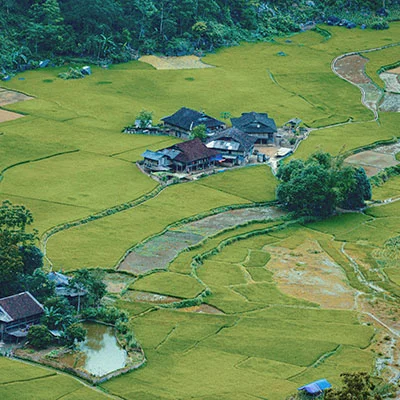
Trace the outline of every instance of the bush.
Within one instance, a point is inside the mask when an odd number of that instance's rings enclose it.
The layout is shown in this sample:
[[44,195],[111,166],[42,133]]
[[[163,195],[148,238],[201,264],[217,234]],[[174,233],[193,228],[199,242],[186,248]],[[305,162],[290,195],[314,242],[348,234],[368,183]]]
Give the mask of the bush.
[[52,337],[47,327],[43,325],[33,325],[29,330],[27,338],[28,340],[30,345],[36,349],[42,349],[46,348],[50,345],[52,341]]

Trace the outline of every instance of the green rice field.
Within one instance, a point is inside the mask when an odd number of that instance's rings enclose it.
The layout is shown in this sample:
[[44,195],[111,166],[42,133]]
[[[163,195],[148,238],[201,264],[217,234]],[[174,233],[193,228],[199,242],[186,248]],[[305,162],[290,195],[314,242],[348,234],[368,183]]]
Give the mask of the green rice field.
[[[378,122],[373,121],[373,113],[361,104],[360,90],[331,73],[331,61],[342,53],[395,44],[400,36],[399,21],[388,30],[376,31],[323,26],[332,34],[328,40],[315,30],[267,43],[245,43],[204,56],[204,61],[216,68],[185,70],[157,70],[144,62],[134,61],[105,69],[93,66],[93,74],[80,80],[63,81],[56,76],[68,67],[50,68],[24,72],[1,86],[34,96],[32,100],[11,104],[3,109],[23,113],[26,117],[0,124],[0,199],[27,206],[33,213],[41,240],[52,228],[78,220],[83,223],[63,229],[48,238],[45,252],[55,270],[73,271],[85,267],[115,268],[128,250],[161,233],[175,224],[234,206],[246,206],[274,201],[277,180],[266,165],[237,168],[190,182],[169,186],[155,193],[158,183],[140,172],[135,163],[146,149],[156,150],[177,143],[179,139],[163,136],[132,135],[121,132],[142,109],[154,112],[154,122],[184,106],[199,110],[218,118],[223,111],[236,117],[247,111],[267,112],[280,125],[296,116],[313,129],[295,153],[295,158],[305,158],[318,149],[337,155],[399,135],[400,113],[380,113]],[[129,288],[109,299],[130,314],[129,324],[148,359],[142,368],[108,381],[95,390],[67,375],[0,357],[0,399],[70,400],[111,398],[154,400],[196,399],[209,400],[285,399],[301,385],[323,377],[339,385],[341,372],[374,371],[374,360],[381,350],[377,345],[385,330],[366,314],[365,310],[383,314],[373,314],[387,325],[396,324],[395,317],[373,306],[379,300],[397,308],[400,295],[400,275],[397,268],[382,261],[381,250],[388,240],[400,234],[400,202],[384,202],[400,196],[398,176],[373,189],[373,199],[383,203],[357,213],[348,213],[308,224],[282,219],[257,221],[220,231],[178,254],[163,270],[140,276],[129,276]],[[398,46],[385,50],[368,53],[367,73],[381,86],[376,70],[397,60]],[[134,299],[138,291],[174,297],[178,303],[162,304]],[[87,217],[109,209],[109,215],[90,221]],[[115,208],[140,199],[139,203],[114,213]]]

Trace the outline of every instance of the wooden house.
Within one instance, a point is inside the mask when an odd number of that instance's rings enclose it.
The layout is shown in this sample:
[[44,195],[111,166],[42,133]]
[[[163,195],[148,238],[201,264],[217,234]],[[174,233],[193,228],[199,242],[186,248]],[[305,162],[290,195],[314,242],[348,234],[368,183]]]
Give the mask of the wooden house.
[[215,165],[221,158],[220,152],[209,148],[198,138],[184,142],[179,143],[167,148],[159,150],[155,152],[147,150],[142,155],[144,159],[143,163],[146,169],[153,171],[161,171],[192,172],[209,168]]
[[254,145],[257,139],[249,135],[238,129],[233,127],[234,128],[229,128],[213,135],[208,141],[206,145],[209,148],[216,150],[220,152],[225,162],[235,165],[242,165],[248,161],[254,150]]
[[201,112],[196,111],[185,107],[183,107],[170,116],[165,117],[161,119],[163,121],[165,128],[167,128],[177,137],[188,139],[193,129],[194,128],[199,125],[205,125],[207,134],[214,132],[227,128],[226,127],[225,123],[218,120]]
[[268,113],[262,113],[250,112],[248,113],[242,113],[241,117],[237,118],[231,118],[232,126],[255,138],[256,138],[256,144],[260,144],[275,145],[276,139],[277,128],[274,120],[268,117]]
[[44,312],[43,307],[29,292],[23,292],[18,294],[0,299],[0,338],[2,341],[17,338],[26,337],[30,326],[40,323],[40,319]]

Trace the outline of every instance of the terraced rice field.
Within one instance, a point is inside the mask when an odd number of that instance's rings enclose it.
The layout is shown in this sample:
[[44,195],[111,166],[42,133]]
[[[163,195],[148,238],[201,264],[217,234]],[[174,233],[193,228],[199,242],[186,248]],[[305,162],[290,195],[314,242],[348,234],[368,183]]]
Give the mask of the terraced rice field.
[[[390,239],[400,234],[400,201],[306,225],[255,217],[249,209],[203,218],[217,208],[273,201],[277,182],[265,166],[239,169],[155,191],[156,183],[144,175],[133,165],[145,149],[156,149],[174,144],[177,138],[121,134],[121,129],[132,122],[140,110],[152,110],[156,121],[183,106],[200,109],[218,118],[221,112],[228,111],[235,117],[246,111],[268,112],[279,125],[296,116],[314,129],[295,155],[303,159],[318,148],[336,154],[398,135],[399,114],[378,112],[379,122],[373,121],[374,113],[361,104],[359,89],[331,73],[331,60],[348,52],[394,44],[400,35],[400,23],[393,23],[389,31],[368,31],[328,28],[332,35],[329,40],[313,31],[271,43],[246,44],[207,55],[204,61],[216,68],[158,71],[144,62],[133,62],[104,69],[93,67],[93,75],[82,80],[64,81],[56,77],[65,67],[26,72],[3,86],[31,95],[35,99],[6,105],[8,111],[26,114],[25,118],[0,124],[0,198],[26,205],[35,215],[35,225],[42,236],[57,225],[62,227],[47,241],[47,255],[55,267],[68,271],[84,267],[114,268],[130,249],[139,250],[130,268],[137,276],[107,278],[114,303],[131,314],[129,324],[146,353],[147,363],[143,368],[102,384],[102,390],[125,399],[219,399],[285,398],[302,384],[323,377],[337,385],[341,371],[373,371],[376,354],[386,368],[382,375],[394,380],[398,373],[399,344],[396,340],[400,318],[397,305],[400,294],[398,273],[382,251]],[[0,359],[0,398],[64,399],[97,398],[108,396],[84,386],[70,377]],[[370,75],[383,66],[395,62],[395,47],[369,53],[365,71],[376,85],[380,77]],[[400,195],[396,177],[374,190],[374,197],[384,200]],[[385,335],[391,335],[393,346],[383,346]],[[102,218],[87,218],[103,211]],[[67,224],[78,221],[73,228]]]

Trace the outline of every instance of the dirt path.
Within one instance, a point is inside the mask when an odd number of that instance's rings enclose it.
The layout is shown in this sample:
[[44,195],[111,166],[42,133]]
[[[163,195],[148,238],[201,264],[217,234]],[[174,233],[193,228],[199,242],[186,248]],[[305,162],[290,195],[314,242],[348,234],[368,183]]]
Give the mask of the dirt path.
[[9,121],[24,117],[24,115],[10,111],[2,109],[1,108],[7,105],[15,103],[22,101],[25,101],[33,99],[33,97],[28,96],[22,93],[10,90],[0,87],[0,123]]

